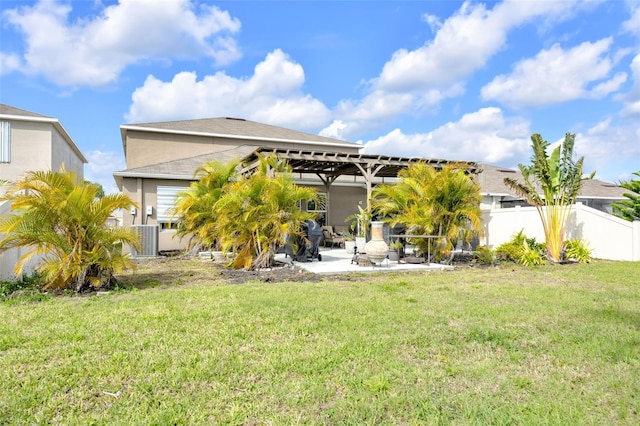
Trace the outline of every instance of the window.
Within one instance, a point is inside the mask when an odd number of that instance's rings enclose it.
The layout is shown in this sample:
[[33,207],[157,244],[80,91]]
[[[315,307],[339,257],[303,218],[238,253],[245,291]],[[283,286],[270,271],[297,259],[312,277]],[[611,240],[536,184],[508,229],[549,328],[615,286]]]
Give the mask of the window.
[[[175,205],[178,193],[187,189],[186,187],[174,186],[157,186],[157,221],[161,224],[168,224],[172,218],[171,212]],[[170,225],[168,226],[163,226],[163,229],[169,229]]]
[[9,122],[2,121],[0,124],[0,163],[10,163],[11,145],[11,127]]
[[317,202],[313,200],[307,200],[307,211],[318,214],[317,215],[316,221],[322,225],[326,224],[327,202],[327,194],[323,192],[317,192]]

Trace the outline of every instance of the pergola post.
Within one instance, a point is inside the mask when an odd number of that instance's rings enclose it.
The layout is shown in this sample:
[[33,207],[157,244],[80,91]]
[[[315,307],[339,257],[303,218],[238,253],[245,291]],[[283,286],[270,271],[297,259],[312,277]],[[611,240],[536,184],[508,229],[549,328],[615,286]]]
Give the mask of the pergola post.
[[323,177],[320,173],[315,173],[320,179],[323,183],[326,191],[326,224],[330,224],[330,209],[331,205],[330,198],[330,188],[333,183],[339,176],[327,176]]
[[373,178],[377,175],[378,172],[384,168],[384,165],[378,165],[374,170],[371,163],[366,163],[366,169],[356,162],[355,164],[361,172],[365,180],[366,188],[367,207],[367,212],[370,213],[371,211],[372,185]]

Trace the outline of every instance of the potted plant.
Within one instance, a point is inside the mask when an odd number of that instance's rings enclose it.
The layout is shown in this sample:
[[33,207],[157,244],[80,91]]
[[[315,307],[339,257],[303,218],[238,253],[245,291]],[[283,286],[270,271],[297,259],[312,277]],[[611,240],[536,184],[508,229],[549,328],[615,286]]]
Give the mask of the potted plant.
[[389,251],[388,256],[389,260],[397,261],[403,255],[402,250],[403,246],[401,242],[398,240],[394,241],[392,241],[389,245]]
[[356,245],[358,253],[364,253],[366,243],[366,239],[369,229],[371,218],[371,213],[365,209],[358,205],[359,212],[351,215],[346,218],[344,222],[350,222],[350,228],[355,234]]
[[343,237],[344,241],[344,247],[347,253],[349,253],[354,254],[355,252],[356,244],[354,235],[349,232],[342,232],[339,234]]

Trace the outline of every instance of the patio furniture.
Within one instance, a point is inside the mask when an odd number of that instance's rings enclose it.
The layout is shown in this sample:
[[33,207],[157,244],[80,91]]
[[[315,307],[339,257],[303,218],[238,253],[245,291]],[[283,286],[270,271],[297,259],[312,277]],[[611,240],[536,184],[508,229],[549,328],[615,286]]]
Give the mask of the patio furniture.
[[322,232],[324,240],[324,247],[328,247],[329,244],[333,248],[336,244],[340,247],[344,247],[345,238],[335,232],[334,231],[332,226],[322,226]]

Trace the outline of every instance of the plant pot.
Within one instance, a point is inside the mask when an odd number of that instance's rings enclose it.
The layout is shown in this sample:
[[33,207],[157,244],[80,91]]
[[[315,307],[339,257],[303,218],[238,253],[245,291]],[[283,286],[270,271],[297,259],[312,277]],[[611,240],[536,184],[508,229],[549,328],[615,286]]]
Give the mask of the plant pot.
[[365,253],[366,239],[365,237],[356,237],[355,240],[356,245],[358,254],[359,253]]
[[213,258],[212,253],[211,251],[199,251],[198,254],[199,259],[205,260],[209,260]]
[[351,254],[355,254],[356,242],[354,241],[345,241],[344,243],[344,247],[347,253]]
[[221,251],[212,251],[211,253],[214,261],[220,261],[225,260],[225,257],[223,252]]
[[398,261],[399,259],[398,251],[390,249],[388,252],[388,259],[392,261]]

